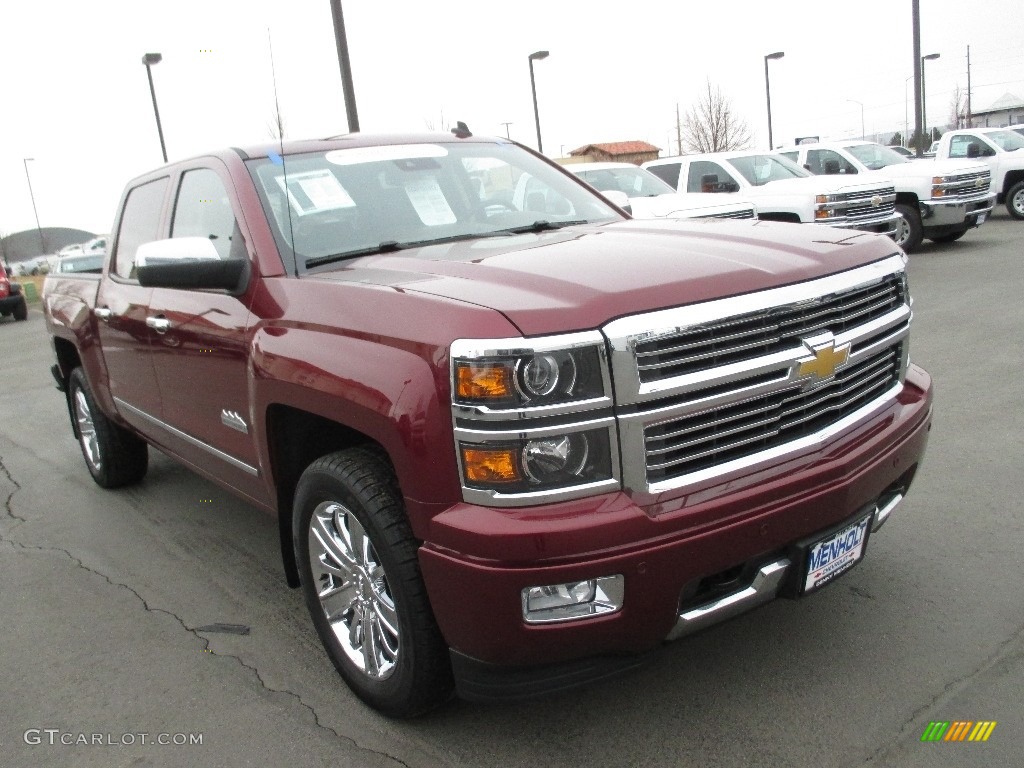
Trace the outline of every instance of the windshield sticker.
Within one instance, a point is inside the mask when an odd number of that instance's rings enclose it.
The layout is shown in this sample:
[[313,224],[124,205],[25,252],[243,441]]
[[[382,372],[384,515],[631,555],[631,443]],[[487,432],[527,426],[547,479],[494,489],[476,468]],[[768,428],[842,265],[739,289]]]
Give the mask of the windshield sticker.
[[[287,195],[293,208],[300,216],[329,210],[354,207],[355,202],[332,173],[325,169],[294,174],[287,177]],[[285,190],[285,176],[276,177],[278,185]]]
[[406,181],[403,186],[412,205],[423,224],[429,226],[435,226],[456,223],[457,219],[446,199],[436,179],[429,176],[421,179]]
[[340,150],[334,150],[326,153],[325,158],[330,164],[343,166],[375,162],[446,157],[448,153],[447,149],[438,145],[424,144],[422,145],[403,145],[372,147],[363,147]]

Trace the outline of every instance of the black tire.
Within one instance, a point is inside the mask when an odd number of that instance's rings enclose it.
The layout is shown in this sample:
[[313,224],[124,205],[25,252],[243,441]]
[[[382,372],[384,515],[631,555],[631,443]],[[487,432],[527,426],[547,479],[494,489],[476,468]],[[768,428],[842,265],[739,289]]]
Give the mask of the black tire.
[[88,469],[97,484],[105,488],[113,488],[133,484],[141,480],[148,468],[148,447],[145,441],[109,420],[97,406],[82,368],[78,367],[71,372],[68,384],[68,401],[75,436],[78,440]]
[[910,253],[918,248],[923,238],[923,227],[921,222],[920,213],[916,206],[904,204],[898,204],[894,207],[900,218],[897,227],[895,240],[903,249],[906,253]]
[[21,303],[13,310],[13,316],[16,321],[26,321],[28,314],[27,302],[23,299]]
[[411,531],[390,463],[374,450],[357,447],[326,455],[306,468],[297,485],[294,506],[296,556],[307,606],[317,631],[336,670],[360,699],[390,717],[411,717],[435,708],[450,698],[454,688],[447,649],[431,609],[418,563],[418,544]]
[[1024,219],[1024,181],[1020,181],[1012,186],[1006,196],[1005,203],[1008,212],[1012,218],[1019,220]]
[[966,229],[928,238],[935,243],[947,243],[956,241],[963,237],[968,232]]

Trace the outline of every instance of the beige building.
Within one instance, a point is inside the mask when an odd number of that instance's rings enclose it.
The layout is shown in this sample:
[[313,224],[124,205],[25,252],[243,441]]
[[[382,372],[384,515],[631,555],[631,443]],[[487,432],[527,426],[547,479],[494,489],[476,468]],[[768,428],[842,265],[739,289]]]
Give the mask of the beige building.
[[569,152],[569,157],[558,160],[563,164],[569,164],[583,162],[628,162],[639,166],[642,162],[659,158],[661,149],[644,141],[623,141],[619,142],[589,144]]

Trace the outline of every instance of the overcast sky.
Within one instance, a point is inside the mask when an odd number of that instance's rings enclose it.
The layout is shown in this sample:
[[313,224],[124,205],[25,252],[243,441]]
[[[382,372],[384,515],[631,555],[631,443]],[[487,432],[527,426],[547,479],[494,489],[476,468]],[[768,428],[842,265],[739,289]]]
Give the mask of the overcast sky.
[[[763,55],[784,50],[785,58],[770,63],[775,144],[808,134],[834,139],[860,135],[862,102],[866,132],[903,130],[913,63],[910,0],[867,0],[841,4],[799,0],[700,2],[689,0],[506,0],[500,3],[463,0],[343,0],[360,126],[364,133],[444,129],[461,119],[477,134],[503,135],[536,146],[527,56],[535,50],[551,51],[535,68],[544,150],[553,158],[587,143],[641,139],[674,153],[676,103],[685,112],[708,79],[751,127],[756,148],[768,146]],[[160,3],[149,0],[54,1],[5,3],[0,11],[0,99],[0,232],[11,233],[36,226],[23,161],[26,157],[41,224],[108,232],[125,181],[162,163],[142,54],[160,51],[164,60],[152,70],[170,160],[221,147],[267,141],[275,111],[269,39],[272,43],[279,100],[288,138],[327,136],[348,131],[329,0],[178,0]],[[966,88],[969,44],[974,109],[984,108],[1008,91],[1024,97],[1023,0],[921,0],[922,52],[942,54],[926,66],[928,124],[947,123],[954,87]]]

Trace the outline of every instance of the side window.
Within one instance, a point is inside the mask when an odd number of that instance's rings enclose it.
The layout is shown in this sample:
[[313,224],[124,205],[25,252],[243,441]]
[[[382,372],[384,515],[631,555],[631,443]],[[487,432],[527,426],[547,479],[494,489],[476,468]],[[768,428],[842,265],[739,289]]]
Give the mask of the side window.
[[689,167],[687,182],[687,192],[708,193],[738,191],[738,186],[730,174],[719,163],[708,161],[692,161]]
[[140,245],[158,239],[161,208],[169,182],[166,177],[142,185],[131,190],[126,201],[119,228],[114,265],[114,271],[120,277],[127,279],[135,279],[134,271],[136,251]]
[[807,151],[807,162],[812,173],[820,175],[856,174],[858,170],[838,153],[828,149],[812,149]]
[[184,174],[179,188],[172,221],[171,237],[201,237],[210,239],[222,260],[232,257],[232,246],[236,238],[240,247],[241,241],[236,230],[236,223],[229,196],[223,183],[217,173],[209,169],[196,169]]
[[666,163],[651,166],[646,169],[650,171],[667,183],[674,189],[678,189],[678,184],[681,167],[681,163]]

